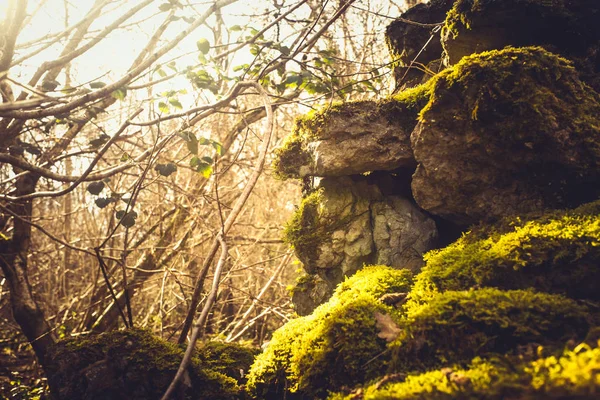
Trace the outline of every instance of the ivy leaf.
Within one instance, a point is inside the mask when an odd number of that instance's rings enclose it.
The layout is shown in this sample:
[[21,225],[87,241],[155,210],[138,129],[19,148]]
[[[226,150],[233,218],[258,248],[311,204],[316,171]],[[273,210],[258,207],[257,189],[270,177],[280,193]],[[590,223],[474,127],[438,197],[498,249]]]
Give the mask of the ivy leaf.
[[378,337],[384,339],[388,342],[395,340],[398,336],[400,334],[401,330],[393,320],[390,315],[377,312],[375,312],[376,326],[379,330]]
[[157,164],[154,168],[160,175],[168,177],[169,176],[177,170],[177,166],[173,163],[168,163],[166,164]]
[[188,131],[185,131],[178,134],[181,137],[186,141],[188,150],[193,154],[198,154],[198,140],[192,132]]
[[169,3],[164,3],[160,5],[159,8],[160,11],[163,12],[169,11],[173,6],[173,4]]
[[124,210],[120,210],[116,212],[116,218],[120,220],[119,223],[125,227],[128,228],[132,227],[135,223],[137,217],[137,213],[134,211],[130,211],[126,213],[125,212]]
[[100,81],[96,81],[89,84],[90,88],[93,89],[98,89],[102,88],[106,86],[106,83]]
[[203,38],[200,38],[196,43],[198,49],[202,54],[206,54],[209,52],[210,48],[210,44],[207,39]]
[[109,136],[103,133],[102,134],[97,137],[97,138],[90,141],[89,144],[92,148],[98,148],[105,144],[110,138]]
[[121,101],[124,100],[127,94],[127,89],[125,88],[119,88],[111,93],[111,96],[116,99]]
[[50,81],[43,81],[42,85],[41,86],[44,91],[53,91],[59,86],[59,82],[58,82],[54,80]]
[[178,109],[182,109],[183,107],[179,100],[177,99],[169,99],[169,103],[174,107]]
[[159,102],[158,105],[159,111],[166,114],[169,113],[170,109],[168,105],[164,102]]
[[101,181],[97,181],[99,182],[94,182],[90,183],[87,187],[87,191],[93,195],[99,195],[100,193],[104,188],[105,187],[105,183]]
[[212,141],[212,145],[213,147],[216,151],[219,156],[221,156],[224,154],[224,150],[222,144],[216,141]]
[[211,175],[212,173],[212,164],[205,161],[204,160],[208,157],[203,157],[203,159],[202,160],[197,157],[193,157],[190,161],[190,166],[197,172],[201,173],[204,177],[208,179]]
[[95,201],[96,206],[102,209],[106,207],[110,204],[116,202],[116,199],[112,197],[98,197]]

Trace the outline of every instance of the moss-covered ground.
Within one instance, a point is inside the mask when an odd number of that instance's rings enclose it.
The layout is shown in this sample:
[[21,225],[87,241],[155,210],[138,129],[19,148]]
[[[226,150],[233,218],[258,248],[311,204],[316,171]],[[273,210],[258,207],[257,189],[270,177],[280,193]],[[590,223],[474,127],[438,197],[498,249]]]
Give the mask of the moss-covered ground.
[[[52,352],[53,367],[49,377],[51,387],[56,388],[59,393],[55,394],[59,399],[160,399],[170,383],[183,357],[184,348],[163,340],[142,329],[110,332],[87,338],[70,339],[59,342]],[[247,371],[254,358],[256,350],[239,345],[216,342],[208,342],[199,346],[178,393],[179,398],[204,400],[205,399],[239,399],[241,392],[242,377],[240,370]]]

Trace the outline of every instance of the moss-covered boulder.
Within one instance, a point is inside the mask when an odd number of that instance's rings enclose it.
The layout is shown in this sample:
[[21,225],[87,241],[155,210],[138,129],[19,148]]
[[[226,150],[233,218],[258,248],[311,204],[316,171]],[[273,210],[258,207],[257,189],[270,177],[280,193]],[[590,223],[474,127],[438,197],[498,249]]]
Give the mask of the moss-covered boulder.
[[[294,247],[297,256],[302,262],[305,270],[310,274],[318,274],[331,290],[347,276],[352,275],[366,264],[382,264],[398,268],[407,268],[416,272],[423,264],[423,254],[436,246],[437,231],[435,222],[424,213],[409,199],[394,195],[384,196],[384,189],[377,184],[381,177],[373,181],[368,177],[356,176],[339,178],[323,178],[317,190],[303,200],[298,210],[286,227],[283,238]],[[300,302],[307,304],[311,301],[312,289],[307,291],[298,291],[296,297],[302,298]],[[395,180],[388,181],[382,181],[395,186]],[[303,294],[309,295],[309,299],[305,299]],[[325,289],[322,284],[320,289]]]
[[[70,339],[57,343],[51,354],[51,366],[48,378],[51,386],[59,391],[53,394],[56,399],[80,399],[84,400],[107,399],[115,400],[136,399],[143,400],[160,399],[171,382],[181,362],[184,350],[178,346],[160,339],[145,330],[135,329],[107,333],[84,339]],[[240,394],[240,388],[237,381],[241,381],[239,369],[248,369],[254,354],[253,350],[234,345],[212,343],[204,346],[193,359],[181,384],[177,396],[182,399],[238,399]]]
[[563,294],[571,298],[600,301],[600,200],[570,211],[554,212],[541,216],[525,218],[508,218],[497,225],[477,227],[446,248],[428,253],[425,257],[426,264],[417,278],[411,293],[413,301],[425,300],[436,293],[451,290],[465,290],[475,287],[493,287],[506,290],[532,288],[544,292]]
[[465,57],[455,66],[440,73],[433,81],[433,94],[420,115],[420,122],[411,135],[412,146],[418,165],[412,181],[413,194],[420,207],[447,220],[466,225],[481,220],[493,220],[507,215],[520,214],[542,209],[572,207],[598,198],[600,194],[600,95],[580,80],[578,74],[569,62],[540,48],[508,48]]
[[339,286],[330,300],[316,309],[311,315],[290,321],[276,332],[265,351],[258,356],[250,371],[247,385],[251,394],[257,398],[264,399],[299,398],[312,399],[325,398],[329,390],[338,390],[344,386],[354,386],[374,378],[384,371],[384,363],[372,361],[386,351],[386,340],[379,337],[380,329],[377,325],[375,313],[388,314],[394,313],[395,309],[384,304],[379,298],[386,293],[407,292],[411,283],[411,273],[405,270],[396,270],[388,267],[376,266],[365,268]]
[[596,82],[600,66],[600,2],[593,0],[457,0],[447,16],[442,36],[442,42],[450,64],[456,64],[462,57],[488,50],[501,49],[507,46],[521,47],[536,45],[542,46],[548,50],[576,61],[577,67],[590,84]]
[[403,13],[386,28],[386,40],[392,61],[396,61],[394,68],[394,74],[397,88],[402,89],[414,86],[431,77],[431,73],[438,73],[437,69],[433,71],[425,72],[423,68],[441,59],[443,50],[440,39],[440,30],[434,28],[446,19],[446,15],[453,5],[455,0],[432,0],[427,3],[418,4]]
[[296,120],[292,133],[275,153],[276,157],[273,165],[275,173],[283,178],[296,178],[308,176],[341,176],[359,174],[376,170],[392,170],[402,167],[414,167],[415,163],[410,146],[410,135],[415,125],[418,112],[427,102],[429,95],[429,87],[425,85],[404,92],[394,97],[377,102],[373,101],[362,101],[331,105],[317,112],[312,112]]
[[583,344],[567,350],[556,356],[541,357],[531,361],[523,360],[523,357],[499,357],[486,360],[479,358],[472,361],[467,369],[461,366],[443,368],[420,374],[390,376],[374,384],[349,394],[339,393],[330,397],[330,400],[441,400],[466,400],[479,399],[496,400],[513,399],[517,400],[534,399],[568,399],[591,400],[597,399],[600,388],[600,349],[597,342],[593,347]]
[[412,370],[432,368],[469,360],[477,356],[483,356],[491,354],[509,354],[520,347],[534,343],[539,345],[561,348],[568,340],[581,341],[586,337],[593,322],[587,307],[563,296],[534,292],[529,290],[503,291],[493,288],[465,291],[449,291],[435,295],[424,304],[411,304],[406,307],[406,312],[399,324],[400,330],[397,339],[389,345],[393,355],[391,370],[398,372],[407,372]]

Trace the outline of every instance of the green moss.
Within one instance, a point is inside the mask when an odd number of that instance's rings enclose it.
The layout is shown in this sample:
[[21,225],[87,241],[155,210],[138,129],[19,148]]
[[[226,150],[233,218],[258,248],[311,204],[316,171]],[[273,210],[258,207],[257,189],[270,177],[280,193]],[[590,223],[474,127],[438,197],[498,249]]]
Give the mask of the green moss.
[[441,366],[445,364],[465,361],[475,357],[493,353],[506,354],[524,345],[535,343],[545,346],[559,346],[571,339],[580,340],[584,339],[590,328],[588,309],[574,301],[559,295],[532,292],[528,290],[504,291],[492,288],[467,291],[449,291],[435,295],[425,304],[414,304],[406,307],[406,313],[400,325],[401,331],[398,337],[390,346],[393,353],[393,371],[406,371]]
[[327,235],[327,222],[323,221],[322,210],[322,190],[317,190],[312,193],[303,199],[298,209],[293,215],[291,220],[287,223],[283,233],[283,237],[284,241],[293,247],[300,258],[306,262],[318,260],[319,254],[319,246],[323,241]]
[[[364,389],[362,400],[414,400],[418,399],[429,400],[439,400],[454,399],[463,400],[480,399],[499,400],[508,398],[513,399],[564,398],[595,399],[600,388],[600,351],[598,347],[591,348],[586,345],[581,345],[572,350],[566,350],[558,356],[544,357],[529,362],[517,359],[501,358],[494,358],[490,360],[474,359],[468,368],[457,367],[431,371],[421,374],[407,376],[401,382],[384,384],[374,384]],[[340,393],[330,398],[330,400],[353,399],[353,395],[347,396]]]
[[[134,329],[130,330],[111,332],[83,339],[70,339],[58,343],[52,352],[53,368],[49,373],[49,380],[52,388],[61,388],[61,398],[98,398],[159,399],[170,383],[183,357],[183,349],[174,344],[162,340],[145,330]],[[192,362],[188,370],[190,385],[185,391],[185,398],[194,399],[236,399],[240,391],[234,379],[222,373],[229,370],[216,363],[203,364],[197,357],[193,357]]]
[[330,300],[316,309],[311,315],[290,321],[276,332],[264,353],[258,356],[249,374],[248,387],[252,394],[258,398],[279,399],[290,395],[313,399],[326,397],[328,390],[335,390],[347,385],[353,385],[375,377],[382,373],[385,363],[372,361],[385,352],[387,342],[377,336],[379,332],[374,314],[378,312],[392,315],[395,311],[378,300],[381,295],[395,291],[407,291],[410,285],[410,272],[400,271],[387,267],[379,266],[365,268],[340,285]]
[[229,377],[236,379],[238,383],[243,383],[245,375],[249,370],[256,356],[260,352],[257,348],[242,344],[236,343],[229,343],[217,341],[210,341],[199,346],[196,356],[203,367],[222,374]]
[[[597,117],[600,110],[600,95],[583,83],[570,62],[539,47],[509,48],[490,51],[465,57],[456,65],[443,71],[432,80],[433,89],[429,101],[419,114],[419,119],[424,122],[433,119],[438,123],[455,124],[457,119],[468,119],[471,124],[484,126],[488,131],[481,133],[489,140],[500,141],[508,139],[513,143],[519,138],[521,143],[528,143],[532,146],[543,145],[545,133],[555,131],[557,127],[571,130],[575,137],[580,137],[589,147],[592,154],[600,155],[600,144],[597,139],[600,134]],[[462,116],[441,112],[450,97],[461,99],[466,109]],[[582,163],[592,165],[593,161],[581,158]]]
[[425,255],[426,265],[416,279],[415,285],[411,293],[412,301],[422,301],[438,292],[449,290],[464,290],[473,287],[494,287],[502,289],[515,289],[534,288],[540,291],[565,294],[570,297],[598,301],[600,296],[600,200],[571,211],[555,212],[533,218],[513,218],[507,219],[494,226],[479,227],[443,249],[430,252]]

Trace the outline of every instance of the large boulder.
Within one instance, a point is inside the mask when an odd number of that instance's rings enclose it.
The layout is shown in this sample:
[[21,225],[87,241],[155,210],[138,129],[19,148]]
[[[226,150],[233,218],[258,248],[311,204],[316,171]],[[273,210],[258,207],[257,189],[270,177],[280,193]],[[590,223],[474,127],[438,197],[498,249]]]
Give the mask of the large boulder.
[[519,47],[537,45],[575,61],[576,66],[585,80],[599,90],[600,79],[597,75],[600,71],[600,2],[593,0],[457,0],[448,14],[442,36],[442,42],[449,64],[456,64],[462,57],[475,53],[512,46]]
[[323,178],[316,191],[304,199],[297,212],[286,228],[285,238],[294,248],[306,271],[311,274],[316,274],[329,283],[332,288],[346,277],[352,275],[365,264],[381,264],[417,271],[423,264],[422,254],[436,246],[437,232],[435,222],[424,213],[409,199],[394,195],[384,196],[378,185],[361,176],[336,178]]
[[497,219],[504,216],[549,208],[571,207],[596,199],[600,194],[600,95],[581,81],[576,71],[568,61],[539,48],[510,48],[466,57],[458,64],[435,77],[430,101],[420,114],[420,122],[412,133],[411,142],[418,165],[412,181],[413,196],[421,208],[458,224],[466,225],[482,220]]
[[444,21],[447,13],[452,7],[454,0],[433,0],[428,3],[422,3],[412,7],[402,14],[386,28],[386,41],[392,60],[396,61],[394,69],[394,77],[398,88],[403,89],[417,85],[430,76],[423,71],[423,67],[441,59],[443,50],[440,40],[440,30],[435,27]]
[[410,144],[410,134],[415,126],[418,112],[426,104],[429,94],[429,86],[421,86],[379,102],[371,101],[352,102],[334,105],[302,117],[297,120],[293,131],[281,148],[276,151],[276,159],[273,166],[276,174],[283,178],[298,178],[308,176],[345,176],[379,170],[392,170],[402,167],[414,167],[415,163]]

